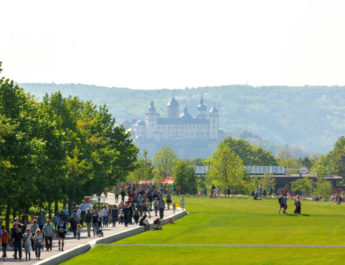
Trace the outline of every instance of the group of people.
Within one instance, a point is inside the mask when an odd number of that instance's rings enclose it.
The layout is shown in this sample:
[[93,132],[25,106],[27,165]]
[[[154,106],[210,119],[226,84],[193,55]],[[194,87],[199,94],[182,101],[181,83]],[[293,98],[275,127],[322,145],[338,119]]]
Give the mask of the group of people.
[[[217,189],[213,183],[210,190],[210,198],[213,198],[221,196],[221,189],[219,185],[218,184]],[[231,193],[231,190],[229,186],[228,187],[224,189],[224,196],[226,196],[230,197]],[[207,190],[206,187],[200,195],[202,195],[207,196],[208,194],[207,195]]]
[[41,251],[45,243],[47,251],[52,250],[52,242],[54,235],[55,231],[54,227],[49,219],[42,224],[42,221],[45,216],[42,212],[38,218],[34,218],[29,222],[25,224],[22,222],[20,222],[18,218],[15,218],[11,229],[10,230],[10,234],[2,224],[0,224],[0,236],[2,243],[2,257],[5,258],[7,257],[7,247],[10,242],[14,250],[14,258],[17,259],[17,258],[22,259],[22,250],[24,247],[25,257],[27,259],[31,259],[31,251],[34,251],[36,258],[40,259]]
[[[91,230],[94,236],[103,236],[102,228],[112,225],[114,228],[118,223],[126,226],[133,224],[148,227],[150,226],[149,218],[153,215],[152,211],[157,218],[152,222],[157,228],[164,217],[164,209],[176,211],[177,204],[172,200],[172,196],[170,192],[164,198],[162,193],[156,190],[154,186],[143,188],[136,188],[133,184],[131,188],[120,187],[120,192],[115,192],[115,204],[98,207],[89,203],[89,201],[83,201],[79,206],[73,203],[70,212],[65,207],[55,214],[52,221],[46,217],[45,212],[40,212],[38,217],[31,216],[31,220],[26,216],[23,217],[21,222],[15,217],[12,227],[9,232],[5,229],[0,219],[0,240],[2,244],[3,259],[7,257],[7,247],[9,243],[13,247],[15,259],[22,259],[23,248],[24,250],[26,259],[31,259],[31,251],[34,251],[36,258],[40,259],[41,253],[45,245],[46,251],[51,251],[53,246],[53,239],[58,237],[58,249],[63,251],[65,237],[68,231],[73,232],[73,237],[79,240],[82,227],[86,227],[88,237],[91,237]],[[180,207],[184,209],[184,197],[182,196],[180,202]]]
[[255,200],[259,200],[257,199],[261,200],[264,197],[268,196],[272,196],[273,192],[273,188],[271,187],[269,187],[268,191],[264,188],[263,187],[261,183],[259,187],[257,184],[255,191],[252,191],[251,195],[254,199]]
[[[278,202],[280,207],[278,212],[280,215],[282,208],[283,210],[283,214],[287,214],[286,209],[287,211],[288,206],[287,203],[288,197],[287,199],[287,194],[283,194],[279,196],[278,197]],[[294,203],[295,207],[294,214],[301,214],[301,201],[299,195],[296,195],[294,199]]]

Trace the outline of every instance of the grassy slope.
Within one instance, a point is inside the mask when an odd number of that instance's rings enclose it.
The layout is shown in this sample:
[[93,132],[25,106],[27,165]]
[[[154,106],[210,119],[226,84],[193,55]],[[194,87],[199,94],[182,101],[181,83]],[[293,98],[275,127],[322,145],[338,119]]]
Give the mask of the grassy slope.
[[[162,231],[153,231],[145,233],[116,242],[114,246],[100,246],[87,253],[66,263],[73,264],[82,263],[87,260],[89,264],[97,264],[101,260],[103,264],[133,264],[137,263],[146,264],[212,264],[216,262],[220,264],[228,264],[232,262],[236,264],[342,264],[345,257],[345,249],[326,248],[322,249],[290,248],[237,248],[153,247],[115,247],[116,243],[168,243],[185,244],[189,243],[202,244],[335,244],[345,244],[345,205],[336,205],[332,203],[314,202],[304,201],[302,207],[302,212],[309,216],[277,215],[278,205],[277,200],[256,201],[244,199],[220,199],[212,200],[205,198],[186,198],[187,207],[190,211],[190,215],[183,218],[174,225],[166,225]],[[293,204],[290,200],[288,212],[293,212]]]

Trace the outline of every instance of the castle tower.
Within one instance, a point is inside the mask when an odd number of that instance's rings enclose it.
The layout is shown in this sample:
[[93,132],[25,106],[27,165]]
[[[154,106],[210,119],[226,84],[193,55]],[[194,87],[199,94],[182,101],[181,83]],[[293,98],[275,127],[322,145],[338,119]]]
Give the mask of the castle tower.
[[197,117],[198,118],[206,118],[206,112],[207,108],[205,104],[204,103],[203,97],[201,95],[200,100],[200,102],[198,106],[197,107],[198,112]]
[[209,134],[209,138],[213,140],[218,139],[219,123],[219,115],[217,109],[214,107],[213,106],[210,110],[209,115],[209,129],[210,127]]
[[169,119],[177,119],[179,116],[179,105],[175,98],[173,96],[167,105],[167,115]]
[[154,138],[158,135],[156,135],[157,127],[158,114],[156,111],[153,100],[151,101],[148,111],[145,116],[146,132],[147,138]]

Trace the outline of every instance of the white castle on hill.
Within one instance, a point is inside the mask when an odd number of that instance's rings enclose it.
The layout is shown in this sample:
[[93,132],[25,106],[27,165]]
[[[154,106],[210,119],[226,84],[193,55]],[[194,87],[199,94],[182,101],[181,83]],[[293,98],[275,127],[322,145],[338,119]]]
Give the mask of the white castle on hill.
[[145,115],[145,120],[139,120],[135,123],[131,125],[132,136],[136,139],[151,139],[159,141],[160,140],[186,140],[188,139],[193,140],[202,139],[217,140],[219,137],[219,115],[217,110],[214,106],[208,112],[202,96],[200,99],[200,103],[197,107],[197,113],[196,118],[189,114],[186,106],[182,114],[179,113],[179,104],[173,96],[167,105],[167,117],[165,118],[161,117],[156,111],[153,100],[151,102],[147,112]]

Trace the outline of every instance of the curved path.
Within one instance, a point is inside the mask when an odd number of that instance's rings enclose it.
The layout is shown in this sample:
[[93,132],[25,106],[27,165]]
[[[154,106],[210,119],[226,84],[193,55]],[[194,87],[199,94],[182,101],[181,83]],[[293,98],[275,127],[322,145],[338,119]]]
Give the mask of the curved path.
[[[68,250],[76,247],[80,245],[84,245],[100,237],[87,237],[87,231],[84,227],[81,232],[81,239],[79,240],[73,237],[73,235],[70,231],[66,234],[64,250]],[[14,260],[13,256],[14,252],[11,250],[7,252],[7,258],[5,259],[0,258],[0,265],[6,265],[13,264],[13,262],[19,262],[22,264],[28,265],[38,263],[36,262],[40,261],[35,259],[35,253],[31,250],[31,260],[26,262],[25,257],[25,253],[23,248],[22,260]],[[115,227],[107,226],[109,227],[102,228],[104,235],[104,237],[114,235],[131,229],[139,226],[134,224],[135,225],[129,225],[126,227],[123,225],[118,225]],[[58,251],[58,242],[56,238],[53,241],[53,251],[45,251],[41,252],[41,261],[48,258],[58,254],[63,253],[62,251]],[[111,205],[115,204],[115,197],[113,193],[108,193],[107,197],[102,196],[101,203],[105,202]],[[172,210],[165,210],[164,216],[168,217],[174,214]],[[152,218],[148,220],[151,224],[155,218],[153,210],[151,213]],[[90,235],[93,235],[92,230]],[[177,209],[176,212],[180,212]]]

